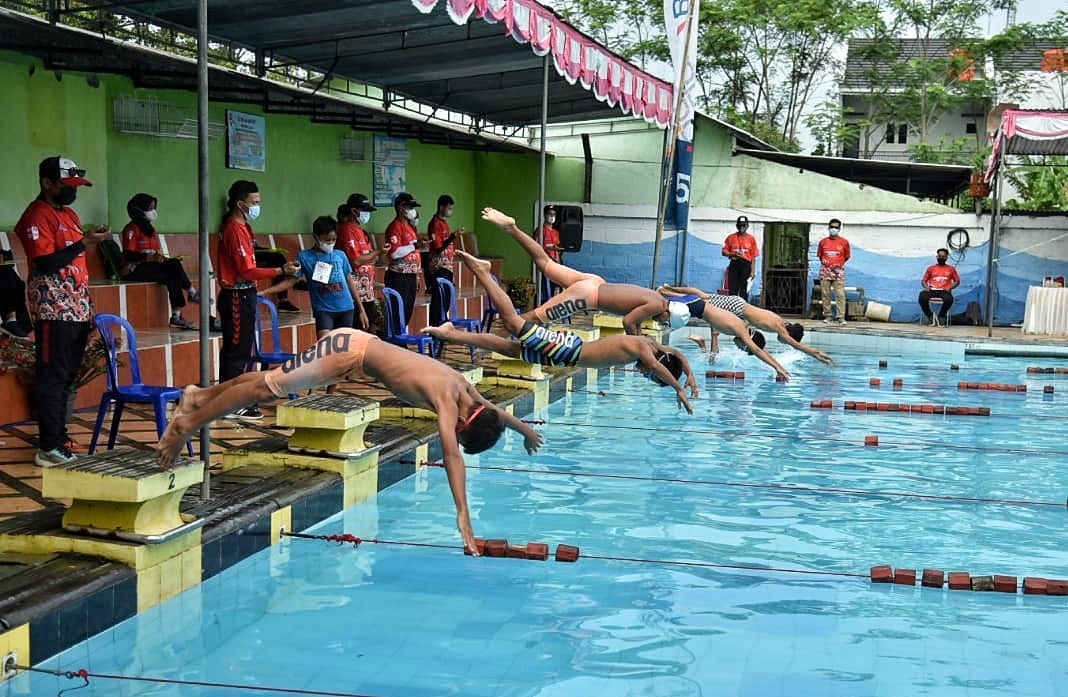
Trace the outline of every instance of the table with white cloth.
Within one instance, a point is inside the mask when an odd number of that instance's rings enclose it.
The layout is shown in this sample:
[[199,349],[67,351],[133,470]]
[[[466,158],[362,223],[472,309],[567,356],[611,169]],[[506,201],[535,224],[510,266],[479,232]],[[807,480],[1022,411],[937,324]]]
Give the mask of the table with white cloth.
[[1027,296],[1022,331],[1026,333],[1068,335],[1068,288],[1031,286]]

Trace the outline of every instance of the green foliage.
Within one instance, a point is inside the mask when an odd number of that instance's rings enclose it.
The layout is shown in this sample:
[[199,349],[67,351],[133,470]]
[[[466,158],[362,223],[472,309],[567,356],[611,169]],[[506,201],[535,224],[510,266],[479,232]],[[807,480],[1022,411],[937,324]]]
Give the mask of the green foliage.
[[1026,210],[1068,210],[1068,157],[1060,156],[1037,157],[1023,156],[1021,165],[1006,168],[1005,175],[1008,180],[1020,193],[1022,200],[1010,199],[1004,202],[1004,208]]

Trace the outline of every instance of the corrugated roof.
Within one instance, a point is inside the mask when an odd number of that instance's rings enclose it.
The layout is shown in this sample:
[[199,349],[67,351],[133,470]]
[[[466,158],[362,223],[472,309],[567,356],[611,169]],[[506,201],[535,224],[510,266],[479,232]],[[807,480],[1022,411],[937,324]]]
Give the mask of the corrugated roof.
[[[950,42],[938,38],[926,40],[908,39],[896,39],[887,46],[871,39],[849,39],[845,69],[839,88],[844,92],[861,90],[866,91],[872,89],[871,76],[873,72],[882,79],[877,87],[882,88],[886,87],[885,79],[891,77],[893,73],[891,66],[899,61],[917,58],[928,59],[949,59],[952,48]],[[981,65],[975,65],[976,77],[982,77]]]

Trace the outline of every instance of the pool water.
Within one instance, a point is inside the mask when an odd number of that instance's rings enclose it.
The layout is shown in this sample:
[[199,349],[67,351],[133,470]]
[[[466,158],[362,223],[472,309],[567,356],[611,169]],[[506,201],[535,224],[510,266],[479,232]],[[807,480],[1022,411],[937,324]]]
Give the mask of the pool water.
[[[871,565],[1068,579],[1064,457],[1067,378],[1026,374],[1026,366],[1052,364],[1050,359],[967,359],[956,372],[940,359],[893,357],[841,354],[834,369],[785,353],[794,381],[778,384],[764,366],[729,349],[712,365],[694,349],[691,354],[702,392],[692,417],[675,409],[673,396],[633,372],[616,372],[536,413],[548,441],[540,454],[527,458],[513,434],[492,452],[469,458],[469,496],[477,536],[580,546],[583,557],[574,563],[464,557],[458,550],[366,543],[358,547],[292,538],[231,568],[181,596],[74,647],[41,667],[109,674],[385,697],[445,695],[621,696],[625,695],[860,696],[1068,695],[1068,598],[874,584],[867,578]],[[443,471],[429,467],[317,527],[316,534],[351,533],[363,538],[459,545]],[[95,679],[78,695],[211,695],[266,694],[244,689]],[[991,407],[990,417],[851,412],[841,409],[844,400]],[[71,680],[25,674],[7,684],[7,694],[54,694]],[[1027,393],[957,390],[958,381],[1028,384]],[[710,369],[747,371],[745,381],[703,379]],[[811,400],[833,399],[834,409],[812,409]],[[880,437],[877,448],[863,445],[868,435]]]

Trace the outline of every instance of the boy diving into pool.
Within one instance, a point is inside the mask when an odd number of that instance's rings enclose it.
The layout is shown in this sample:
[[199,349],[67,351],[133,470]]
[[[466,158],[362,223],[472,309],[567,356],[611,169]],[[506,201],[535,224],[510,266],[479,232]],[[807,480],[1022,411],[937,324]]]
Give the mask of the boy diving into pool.
[[206,389],[191,385],[185,388],[178,408],[157,447],[158,461],[163,468],[171,468],[183,444],[202,426],[245,406],[284,397],[288,394],[333,384],[348,378],[377,380],[395,395],[409,404],[434,411],[437,415],[444,467],[457,512],[457,524],[466,552],[477,554],[467,501],[464,461],[460,449],[472,454],[490,449],[506,427],[524,435],[525,450],[532,455],[543,442],[542,435],[484,398],[459,372],[433,359],[387,343],[368,333],[346,328],[334,330],[281,366],[268,371],[250,372]]
[[473,272],[479,282],[486,290],[492,304],[496,307],[504,327],[517,338],[513,339],[491,334],[459,331],[450,322],[437,327],[426,327],[422,331],[439,339],[482,348],[537,364],[562,366],[605,367],[636,361],[638,370],[662,386],[670,386],[676,391],[678,405],[693,413],[685,391],[677,379],[686,372],[686,384],[693,398],[698,396],[696,381],[686,357],[676,349],[662,345],[645,336],[617,335],[586,343],[574,332],[551,330],[525,319],[518,314],[508,295],[491,277],[489,261],[480,260],[458,249],[455,253]]
[[494,208],[486,207],[481,212],[482,219],[495,224],[516,241],[529,255],[539,270],[552,282],[564,290],[540,306],[522,315],[526,319],[542,324],[562,320],[578,311],[598,309],[622,315],[625,332],[630,335],[639,335],[641,322],[649,318],[669,323],[672,328],[679,328],[687,323],[690,315],[683,304],[667,300],[654,290],[630,284],[608,283],[598,275],[578,271],[552,260],[539,242],[520,229],[513,218]]

